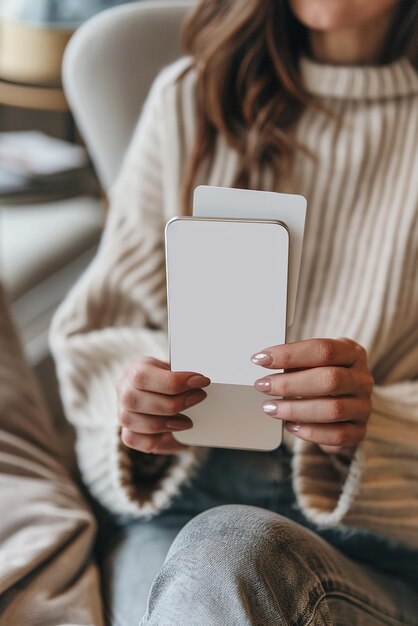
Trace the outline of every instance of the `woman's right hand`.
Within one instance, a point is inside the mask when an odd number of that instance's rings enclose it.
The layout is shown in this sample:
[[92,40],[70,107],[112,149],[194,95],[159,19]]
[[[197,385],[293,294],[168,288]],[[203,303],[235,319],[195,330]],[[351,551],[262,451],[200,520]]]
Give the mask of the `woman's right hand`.
[[201,402],[208,394],[201,388],[210,384],[210,379],[194,372],[172,372],[168,363],[149,357],[142,357],[128,365],[117,385],[118,397],[118,419],[122,428],[121,433],[122,442],[128,447],[138,451],[157,454],[172,454],[187,448],[174,439],[171,432],[192,428],[192,421],[180,413],[186,408]]

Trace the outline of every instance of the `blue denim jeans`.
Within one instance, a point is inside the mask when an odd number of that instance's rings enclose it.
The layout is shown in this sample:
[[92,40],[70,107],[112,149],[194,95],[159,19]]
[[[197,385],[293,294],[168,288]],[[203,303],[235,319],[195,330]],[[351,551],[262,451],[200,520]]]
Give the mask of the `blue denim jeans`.
[[112,626],[200,626],[269,625],[316,626],[325,625],[352,626],[418,626],[418,594],[414,584],[418,577],[418,554],[370,532],[336,529],[317,532],[298,510],[291,484],[290,454],[283,445],[272,453],[213,449],[207,461],[166,510],[151,520],[119,520],[107,546],[103,566],[105,597],[109,622]]

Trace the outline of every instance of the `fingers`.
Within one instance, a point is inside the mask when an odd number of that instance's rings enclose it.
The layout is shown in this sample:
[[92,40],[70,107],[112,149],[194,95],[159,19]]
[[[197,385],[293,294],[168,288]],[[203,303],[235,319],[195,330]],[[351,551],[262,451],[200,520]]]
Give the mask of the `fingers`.
[[194,372],[172,372],[167,364],[158,360],[149,358],[142,358],[129,365],[128,370],[122,379],[135,389],[144,390],[170,395],[175,395],[194,388],[200,388],[210,384],[210,379]]
[[127,447],[142,452],[156,454],[172,454],[188,448],[174,439],[171,433],[165,433],[149,435],[150,434],[138,434],[130,430],[123,428],[121,432],[121,440]]
[[250,359],[255,363],[268,368],[279,369],[285,369],[308,368],[326,366],[351,366],[360,358],[365,359],[365,350],[355,342],[349,339],[344,338],[338,339],[312,339],[268,347],[253,355]]
[[301,424],[288,421],[285,425],[286,429],[295,434],[301,439],[326,446],[338,447],[345,446],[356,446],[361,442],[365,435],[366,431],[366,424],[360,423],[343,422],[338,424]]
[[286,370],[282,373],[275,373],[255,381],[254,387],[263,393],[282,398],[268,400],[263,403],[263,410],[275,418],[284,420],[286,428],[300,438],[320,445],[323,450],[330,452],[343,449],[353,451],[365,435],[368,420],[372,410],[371,394],[374,382],[367,365],[367,351],[361,346],[348,338],[324,339],[318,338],[269,347],[252,356],[252,361],[267,368]]
[[358,444],[354,445],[340,446],[330,446],[322,444],[318,444],[321,449],[328,454],[338,454],[341,462],[342,459],[344,463],[348,464],[352,459],[356,451]]
[[298,371],[285,372],[271,375],[255,381],[254,385],[257,390],[269,394],[288,398],[337,395],[370,395],[371,378],[366,370],[358,370],[354,368],[327,366]]
[[184,415],[179,414],[174,416],[151,416],[146,414],[130,412],[126,410],[122,409],[119,413],[118,419],[121,426],[133,432],[140,434],[158,434],[170,431],[186,430],[192,427],[193,423],[191,419]]
[[171,432],[192,428],[193,422],[187,416],[179,414],[179,411],[171,412],[174,407],[185,405],[191,406],[203,400],[207,394],[202,390],[192,392],[193,397],[185,396],[180,397],[181,403],[178,403],[179,398],[170,396],[163,397],[157,394],[142,392],[141,401],[144,394],[157,397],[157,403],[161,402],[161,398],[167,402],[166,406],[162,404],[162,408],[166,410],[161,414],[155,414],[155,400],[150,401],[147,413],[138,413],[121,406],[118,417],[119,422],[122,427],[121,436],[122,442],[129,447],[142,452],[160,454],[171,454],[185,448],[171,436]]
[[330,397],[332,398],[285,400],[269,400],[263,404],[263,410],[268,414],[279,419],[292,422],[303,423],[326,423],[350,421],[355,422],[362,422],[366,421],[371,411],[371,402],[370,398],[364,397]]
[[181,444],[174,439],[171,432],[185,430],[193,426],[192,421],[180,412],[206,399],[207,393],[201,388],[210,384],[210,379],[194,372],[171,372],[169,364],[150,357],[141,357],[128,366],[117,385],[119,406],[118,419],[122,428],[121,433],[122,442],[127,446],[138,451],[159,454],[172,454],[188,447]]
[[152,415],[174,415],[202,401],[207,395],[205,391],[201,389],[176,395],[162,395],[164,394],[136,390],[128,387],[120,394],[120,403],[123,409],[132,412],[144,413]]

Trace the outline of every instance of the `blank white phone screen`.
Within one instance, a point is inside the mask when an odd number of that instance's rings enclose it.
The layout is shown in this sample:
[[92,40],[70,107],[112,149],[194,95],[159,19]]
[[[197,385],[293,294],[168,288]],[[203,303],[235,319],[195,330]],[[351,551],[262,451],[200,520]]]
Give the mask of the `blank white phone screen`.
[[230,219],[179,217],[169,221],[166,227],[166,257],[171,370],[176,371],[194,371],[208,376],[212,383],[252,385],[257,378],[268,373],[250,360],[253,353],[269,346],[285,343],[289,247],[288,231],[281,222]]

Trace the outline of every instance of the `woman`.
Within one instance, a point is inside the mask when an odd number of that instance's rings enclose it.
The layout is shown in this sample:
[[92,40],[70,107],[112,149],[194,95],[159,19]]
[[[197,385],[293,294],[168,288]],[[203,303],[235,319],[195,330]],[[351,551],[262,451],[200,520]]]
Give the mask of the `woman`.
[[[154,83],[111,198],[111,210],[100,252],[55,318],[51,337],[67,412],[78,432],[78,460],[89,490],[115,517],[119,529],[105,557],[114,624],[136,624],[146,609],[142,624],[351,624],[418,624],[418,596],[413,587],[418,553],[418,286],[415,273],[418,259],[418,140],[417,3],[392,0],[245,0],[201,0],[194,8],[185,29],[186,57],[163,71]],[[308,198],[308,218],[296,316],[286,346],[254,346],[253,360],[260,365],[260,377],[255,386],[266,394],[265,412],[286,422],[287,444],[270,453],[181,447],[171,433],[192,426],[181,412],[204,399],[209,380],[198,372],[172,373],[168,365],[163,236],[164,223],[172,216],[189,212],[191,190],[200,183],[301,193]],[[286,368],[285,374],[269,375],[269,368]]]

